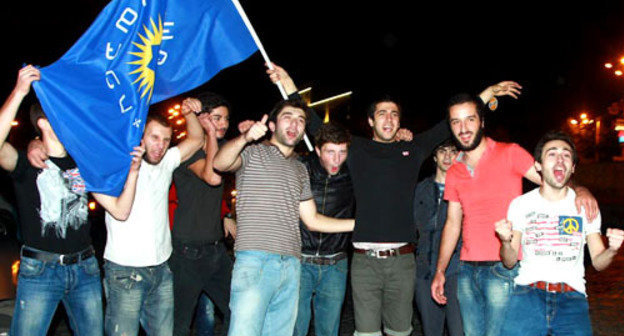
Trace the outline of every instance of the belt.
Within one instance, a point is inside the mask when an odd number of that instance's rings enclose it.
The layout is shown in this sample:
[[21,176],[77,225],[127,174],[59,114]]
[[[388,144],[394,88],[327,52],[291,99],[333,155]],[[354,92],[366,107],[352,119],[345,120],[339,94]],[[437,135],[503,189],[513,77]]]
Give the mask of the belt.
[[302,255],[302,259],[301,260],[302,262],[309,263],[317,265],[334,265],[336,264],[347,257],[346,253],[340,253],[338,254],[330,257],[324,256],[310,256]]
[[563,293],[568,292],[573,292],[576,290],[571,287],[565,283],[552,283],[541,281],[540,281],[529,284],[529,286],[542,290],[549,292]]
[[88,259],[94,255],[94,250],[92,246],[82,251],[74,253],[68,254],[60,254],[43,251],[34,250],[24,247],[21,252],[21,256],[38,260],[44,262],[52,262],[57,263],[61,265],[69,265],[74,264],[82,260]]
[[463,261],[462,259],[461,263],[477,267],[491,267],[501,262],[499,261]]
[[406,254],[413,253],[415,249],[413,244],[408,244],[397,248],[384,250],[362,249],[354,248],[354,253],[363,254],[370,257],[376,257],[374,258],[384,259],[392,256],[396,256]]

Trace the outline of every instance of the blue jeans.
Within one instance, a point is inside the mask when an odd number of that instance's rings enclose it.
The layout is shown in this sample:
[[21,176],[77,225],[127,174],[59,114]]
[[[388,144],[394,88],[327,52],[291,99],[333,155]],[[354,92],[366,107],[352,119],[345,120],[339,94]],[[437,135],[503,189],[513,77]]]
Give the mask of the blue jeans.
[[419,310],[422,324],[423,332],[424,336],[444,335],[445,325],[449,336],[463,336],[464,334],[459,304],[457,297],[457,274],[446,275],[446,281],[444,285],[444,290],[445,294],[448,299],[446,305],[440,305],[435,302],[431,296],[431,288],[432,278],[417,278],[415,288],[414,299]]
[[195,317],[195,328],[197,336],[214,336],[215,319],[214,312],[214,304],[206,294],[202,293],[197,304],[196,312]]
[[304,262],[301,265],[301,279],[299,301],[299,305],[294,333],[295,336],[306,336],[308,332],[311,316],[311,300],[314,311],[314,328],[316,336],[337,336],[339,331],[341,312],[345,294],[348,268],[347,258],[339,261],[334,265],[320,265]]
[[119,265],[109,261],[105,261],[105,280],[104,284],[107,303],[105,319],[105,331],[107,335],[137,335],[139,330],[139,322],[148,335],[152,336],[157,335],[168,336],[172,335],[173,329],[173,277],[166,262],[156,266],[142,267],[131,267]]
[[62,301],[65,307],[72,331],[74,335],[103,335],[102,297],[99,264],[94,256],[71,265],[62,265],[58,263],[41,261],[22,256],[21,259],[14,313],[11,325],[10,335],[19,336],[45,335],[58,305]]
[[513,290],[513,279],[517,276],[518,266],[510,270],[504,267],[502,263],[498,262],[491,266],[478,266],[462,261],[460,265],[460,271],[458,279],[458,295],[464,330],[466,336],[498,336],[504,320],[509,299]]
[[527,286],[516,285],[512,296],[510,300],[502,335],[509,336],[522,336],[526,335],[543,336],[550,335],[555,336],[564,335],[581,336],[592,335],[592,330],[589,315],[587,298],[580,292],[553,293]]
[[230,302],[231,317],[228,336],[251,336],[255,335],[272,336],[292,336],[297,312],[300,277],[300,263],[299,258],[260,251],[237,251],[232,276]]

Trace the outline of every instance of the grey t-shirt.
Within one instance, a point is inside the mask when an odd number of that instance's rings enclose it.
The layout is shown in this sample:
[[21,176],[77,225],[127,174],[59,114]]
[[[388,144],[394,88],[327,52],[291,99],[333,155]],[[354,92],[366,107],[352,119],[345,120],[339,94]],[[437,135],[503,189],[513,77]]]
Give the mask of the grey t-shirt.
[[299,227],[299,203],[312,198],[308,173],[303,164],[297,160],[295,155],[286,158],[277,147],[266,143],[247,146],[241,154],[242,165],[236,174],[236,185],[238,190],[236,203],[237,217],[237,238],[235,244],[235,250],[253,250],[300,257],[301,251],[301,241]]

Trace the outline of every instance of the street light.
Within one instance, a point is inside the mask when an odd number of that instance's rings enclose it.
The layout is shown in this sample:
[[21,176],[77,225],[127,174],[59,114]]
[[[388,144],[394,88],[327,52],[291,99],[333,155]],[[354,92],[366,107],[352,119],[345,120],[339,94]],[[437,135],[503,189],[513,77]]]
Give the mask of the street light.
[[614,66],[613,65],[612,63],[605,63],[604,66],[605,68],[610,69]]
[[617,70],[614,72],[616,76],[622,76],[623,72],[621,70]]

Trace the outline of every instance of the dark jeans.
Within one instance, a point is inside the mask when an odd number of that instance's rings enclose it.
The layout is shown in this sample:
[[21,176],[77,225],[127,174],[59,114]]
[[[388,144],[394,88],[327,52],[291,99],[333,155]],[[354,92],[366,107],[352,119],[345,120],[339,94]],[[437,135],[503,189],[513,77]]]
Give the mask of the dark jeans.
[[190,244],[173,240],[174,250],[169,262],[174,278],[174,335],[189,335],[191,323],[198,300],[202,291],[206,293],[216,306],[224,314],[224,330],[227,330],[230,314],[229,306],[231,273],[233,265],[231,257],[227,253],[223,243],[198,245]]
[[415,298],[421,317],[424,336],[440,336],[444,335],[445,324],[450,336],[460,336],[464,335],[459,304],[457,297],[457,274],[447,276],[444,287],[444,291],[448,301],[446,305],[439,305],[431,298],[431,287],[432,279],[417,278],[416,283]]

